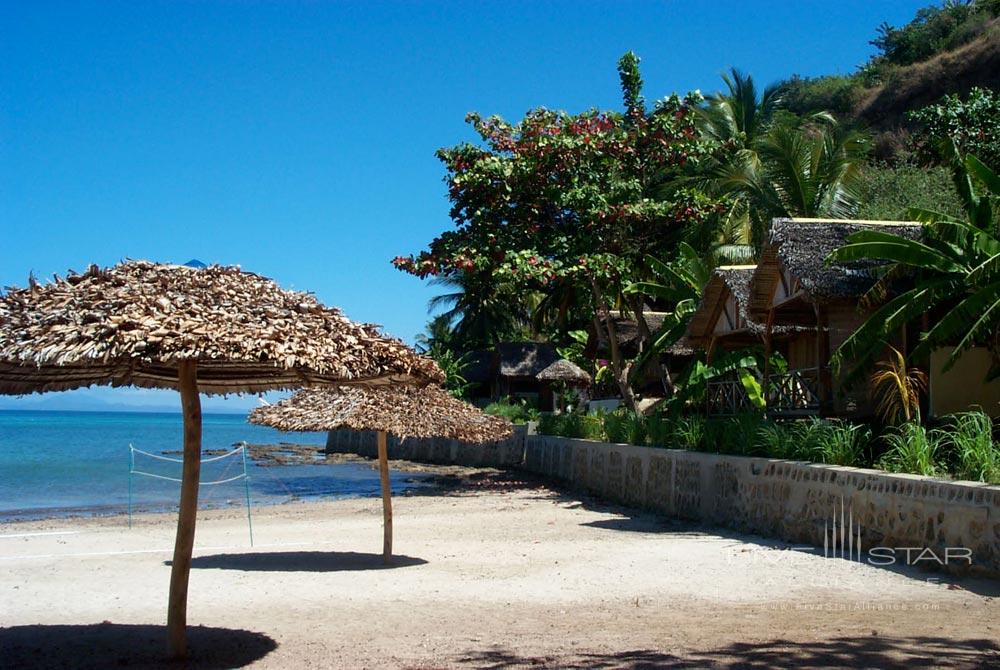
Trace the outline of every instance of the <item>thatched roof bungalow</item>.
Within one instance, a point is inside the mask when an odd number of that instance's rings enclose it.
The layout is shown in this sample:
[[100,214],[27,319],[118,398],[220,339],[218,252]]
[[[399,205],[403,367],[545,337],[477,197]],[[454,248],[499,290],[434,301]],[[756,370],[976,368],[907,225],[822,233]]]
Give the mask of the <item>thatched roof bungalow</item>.
[[[763,336],[766,346],[783,354],[788,361],[790,371],[781,379],[772,380],[773,397],[769,399],[769,408],[777,414],[864,414],[870,411],[867,389],[846,392],[833,380],[828,367],[831,353],[864,322],[870,311],[862,306],[861,299],[877,280],[877,262],[866,261],[827,264],[825,259],[836,249],[848,243],[850,235],[861,230],[874,229],[916,239],[922,230],[917,223],[802,219],[774,219],[769,237],[751,281],[748,312],[751,319],[765,325]],[[794,331],[779,338],[775,335],[784,327]]]
[[730,350],[761,343],[762,325],[749,318],[748,312],[750,285],[756,266],[752,265],[724,266],[717,268],[703,290],[702,298],[695,312],[688,323],[687,336],[690,343],[705,349],[710,354],[718,346]]

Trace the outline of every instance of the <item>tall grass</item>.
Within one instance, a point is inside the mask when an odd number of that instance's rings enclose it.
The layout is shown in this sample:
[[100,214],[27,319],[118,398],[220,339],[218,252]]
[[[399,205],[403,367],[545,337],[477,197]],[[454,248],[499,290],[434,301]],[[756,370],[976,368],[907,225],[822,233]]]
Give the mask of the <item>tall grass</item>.
[[825,422],[822,429],[813,431],[813,452],[820,462],[828,464],[846,466],[862,466],[864,459],[864,453],[871,436],[871,431],[862,425],[837,422]]
[[638,445],[645,445],[647,434],[646,418],[642,415],[634,412],[619,410],[608,414],[604,418],[604,430],[610,442]]
[[705,429],[706,421],[701,416],[679,417],[674,425],[673,443],[677,448],[694,451],[703,449],[705,442]]
[[1000,451],[993,440],[993,424],[991,418],[979,410],[954,415],[948,428],[944,432],[947,443],[953,450],[956,475],[963,479],[1000,484]]
[[946,438],[942,433],[936,430],[929,430],[916,422],[907,422],[883,436],[889,448],[879,461],[879,467],[889,471],[931,476],[937,474],[940,468],[939,460],[942,445]]

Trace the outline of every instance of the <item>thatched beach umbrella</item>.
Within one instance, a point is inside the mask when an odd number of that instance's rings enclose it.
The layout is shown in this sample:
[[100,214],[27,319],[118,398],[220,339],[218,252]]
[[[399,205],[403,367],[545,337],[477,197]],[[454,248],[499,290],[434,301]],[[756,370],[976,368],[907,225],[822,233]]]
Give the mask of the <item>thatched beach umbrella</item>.
[[[560,359],[551,364],[541,371],[536,377],[540,381],[550,384],[557,383],[564,383],[567,387],[580,389],[580,397],[585,401],[583,390],[590,387],[592,380],[590,374],[568,359]],[[559,411],[563,411],[563,400],[560,393],[558,407]]]
[[536,377],[538,380],[548,382],[560,382],[564,383],[568,386],[585,388],[590,386],[592,380],[590,374],[572,362],[566,359],[561,359],[544,368]]
[[276,404],[255,409],[249,415],[249,422],[288,431],[326,431],[344,427],[359,431],[373,431],[377,433],[379,466],[384,518],[383,558],[388,563],[392,553],[392,527],[391,494],[388,471],[387,432],[399,438],[426,438],[437,437],[471,443],[496,441],[509,438],[512,434],[512,424],[501,418],[487,415],[474,406],[455,398],[439,386],[428,385],[421,388],[400,386],[363,388],[343,387],[336,389],[305,389]]
[[380,336],[374,327],[352,322],[338,310],[322,306],[312,295],[283,290],[269,279],[231,267],[194,268],[131,260],[106,270],[93,265],[87,271],[41,285],[29,278],[29,288],[10,288],[0,298],[0,393],[11,394],[67,390],[98,384],[176,389],[180,392],[184,424],[184,457],[177,533],[171,572],[168,629],[172,654],[186,655],[186,598],[195,530],[201,450],[201,414],[199,393],[224,394],[296,388],[304,385],[422,383],[443,379],[439,368],[398,341]]

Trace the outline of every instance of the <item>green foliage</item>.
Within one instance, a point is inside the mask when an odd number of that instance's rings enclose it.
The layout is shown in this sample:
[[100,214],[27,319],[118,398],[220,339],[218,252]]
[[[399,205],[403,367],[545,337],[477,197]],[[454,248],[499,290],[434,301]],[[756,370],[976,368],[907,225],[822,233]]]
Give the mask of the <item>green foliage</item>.
[[469,363],[468,355],[459,355],[453,350],[440,347],[434,347],[424,352],[436,362],[445,374],[444,388],[457,398],[465,397],[471,385],[463,376],[463,372]]
[[616,443],[639,445],[645,445],[647,437],[647,421],[643,415],[629,410],[619,409],[604,416],[604,431],[609,441]]
[[751,456],[762,455],[763,453],[758,435],[764,423],[764,418],[755,412],[721,419],[711,419],[705,422],[703,444],[707,451],[725,454]]
[[674,430],[675,440],[675,447],[687,450],[698,450],[703,448],[705,443],[706,423],[704,417],[696,416],[681,417],[677,419]]
[[929,476],[938,474],[940,467],[939,463],[941,448],[945,438],[943,434],[935,430],[929,430],[918,423],[910,422],[893,429],[883,437],[889,448],[877,464],[882,468],[889,471],[915,474]]
[[794,425],[770,422],[761,426],[758,432],[757,438],[763,452],[772,458],[787,460],[808,460],[808,450],[803,448],[798,431],[794,429]]
[[925,60],[943,51],[953,49],[972,40],[983,32],[986,23],[997,14],[997,3],[993,0],[950,0],[939,5],[930,5],[917,10],[915,18],[898,29],[885,22],[877,28],[878,36],[870,43],[881,52],[865,66],[870,70],[889,65],[908,65]]
[[968,349],[979,344],[995,343],[1000,314],[1000,240],[997,236],[997,224],[1000,217],[1000,177],[973,156],[953,156],[954,179],[965,209],[965,220],[926,210],[910,210],[910,217],[923,223],[921,240],[913,240],[881,231],[867,230],[852,234],[848,244],[832,253],[829,259],[840,262],[880,260],[883,280],[878,282],[866,299],[874,303],[883,302],[889,285],[904,277],[913,277],[912,287],[885,303],[835,351],[833,362],[836,367],[847,361],[855,362],[849,381],[857,378],[879,355],[887,341],[909,322],[920,319],[928,312],[940,313],[933,326],[909,354],[914,360],[926,356],[936,347],[952,348],[945,365],[945,372]]
[[972,89],[964,101],[959,95],[946,95],[938,103],[910,113],[909,118],[918,123],[923,131],[920,135],[923,139],[919,144],[920,151],[926,156],[938,161],[944,159],[940,152],[940,141],[950,139],[962,154],[973,154],[995,172],[1000,171],[1000,94],[994,91],[977,87]]
[[907,220],[907,209],[914,208],[938,211],[953,218],[963,216],[962,202],[953,183],[951,171],[947,167],[938,166],[922,167],[906,162],[894,165],[883,163],[870,163],[862,168],[859,192],[860,203],[857,215],[859,219],[876,220]]
[[830,75],[813,78],[805,78],[794,76],[780,83],[778,90],[782,100],[782,106],[790,112],[803,116],[820,111],[828,111],[842,118],[851,115],[865,94],[864,82],[856,75]]
[[498,416],[508,419],[511,423],[522,424],[531,421],[538,421],[540,416],[539,411],[525,400],[512,401],[507,398],[503,398],[488,405],[483,409],[484,413],[491,415]]
[[807,442],[815,460],[826,464],[857,467],[863,465],[865,450],[871,438],[871,433],[869,429],[861,425],[837,421],[824,421],[817,419],[812,419],[813,427],[808,432],[809,439]]
[[993,439],[993,423],[989,416],[980,411],[971,411],[954,415],[942,431],[946,444],[952,449],[955,463],[954,469],[957,476],[963,479],[1000,484],[1000,449]]
[[530,310],[521,292],[517,291],[508,283],[496,282],[484,273],[460,271],[452,275],[435,278],[430,284],[447,288],[449,292],[433,297],[429,302],[429,310],[445,309],[443,313],[435,317],[434,321],[451,330],[449,341],[451,348],[462,351],[491,347],[499,342],[527,337]]
[[604,414],[585,414],[572,412],[563,414],[543,414],[539,421],[538,431],[542,434],[573,438],[577,438],[597,440],[603,440],[607,438],[604,429]]
[[[648,113],[642,101],[637,57],[628,53],[618,62],[625,112],[592,110],[576,114],[537,108],[516,123],[472,113],[467,116],[480,141],[438,150],[445,167],[454,228],[439,234],[422,252],[393,259],[396,268],[422,278],[464,274],[481,278],[489,286],[509,286],[516,291],[540,293],[547,310],[559,312],[583,295],[593,312],[610,309],[632,277],[646,275],[646,258],[671,256],[687,230],[719,211],[719,201],[692,187],[679,188],[667,193],[654,190],[684,176],[712,152],[711,144],[697,133],[696,114],[702,99],[699,93],[662,98]],[[612,352],[613,374],[626,401],[634,404],[621,355]]]

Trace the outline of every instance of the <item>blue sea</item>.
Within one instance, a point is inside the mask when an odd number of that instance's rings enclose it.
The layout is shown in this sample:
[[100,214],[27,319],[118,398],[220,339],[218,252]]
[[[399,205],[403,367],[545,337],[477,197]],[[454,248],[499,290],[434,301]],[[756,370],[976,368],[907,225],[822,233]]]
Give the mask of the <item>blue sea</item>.
[[[180,413],[12,411],[0,410],[0,521],[64,516],[125,513],[128,507],[130,475],[130,446],[157,456],[178,459],[182,445],[182,419]],[[246,459],[252,505],[277,504],[307,499],[373,496],[380,494],[378,472],[364,463],[314,464],[263,466]],[[324,433],[283,433],[273,429],[248,424],[244,414],[204,414],[203,419],[203,450],[231,451],[236,443],[324,445]],[[245,465],[238,455],[206,462],[202,465],[199,507],[210,508],[245,505],[245,485],[241,477],[215,486],[209,483],[241,476]],[[131,478],[133,511],[165,511],[176,509],[179,493],[178,482],[135,474]],[[181,465],[136,453],[134,469],[167,478],[180,478]],[[429,485],[428,475],[417,473],[393,473],[393,492]]]

